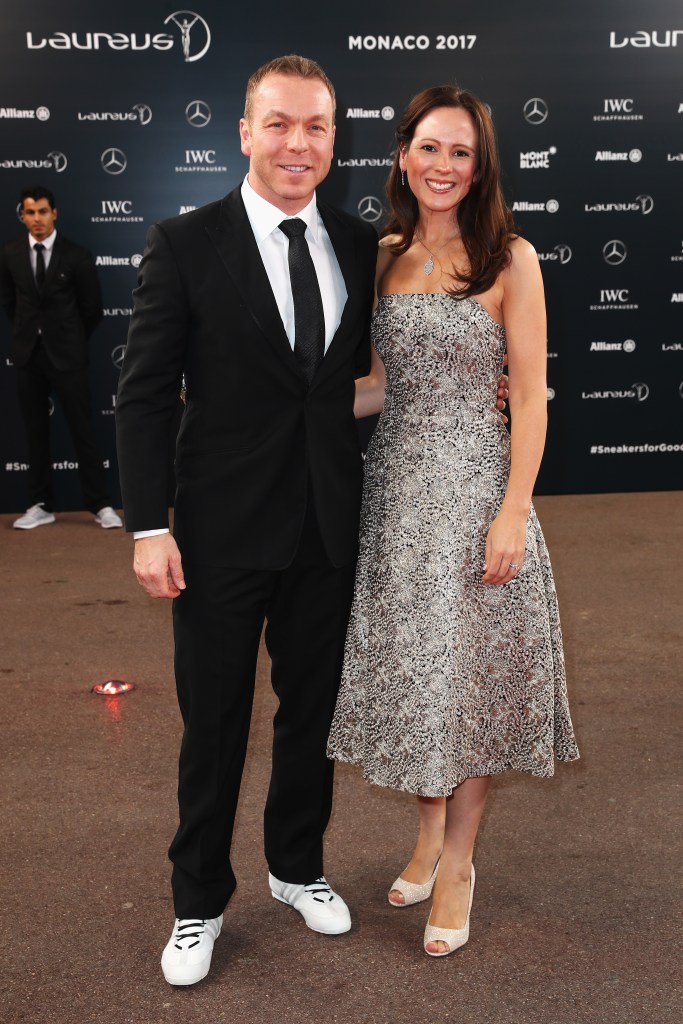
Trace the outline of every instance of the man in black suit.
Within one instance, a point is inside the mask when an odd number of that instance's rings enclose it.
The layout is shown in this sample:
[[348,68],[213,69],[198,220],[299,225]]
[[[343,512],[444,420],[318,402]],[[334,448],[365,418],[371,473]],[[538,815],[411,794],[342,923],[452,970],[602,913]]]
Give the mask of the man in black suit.
[[21,214],[29,236],[5,244],[0,251],[0,300],[13,325],[11,353],[16,368],[19,400],[27,434],[29,459],[28,483],[30,508],[13,525],[18,529],[31,529],[56,521],[52,509],[51,462],[49,436],[49,397],[54,392],[61,402],[76,450],[84,502],[103,528],[122,527],[122,522],[113,509],[107,491],[102,459],[95,445],[87,369],[88,359],[88,338],[102,317],[101,294],[94,261],[89,251],[56,233],[57,211],[53,194],[41,185],[25,189],[21,195]]
[[[268,63],[250,78],[240,132],[242,152],[249,157],[248,179],[221,201],[152,227],[142,263],[116,406],[121,479],[127,528],[135,533],[135,572],[150,596],[174,599],[175,665],[179,701],[184,723],[179,782],[180,825],[171,846],[176,924],[162,957],[163,974],[171,984],[190,985],[207,975],[224,909],[237,884],[228,858],[250,721],[258,646],[264,619],[274,688],[281,702],[274,722],[272,777],[263,822],[272,896],[298,909],[309,927],[329,935],[350,929],[349,909],[323,878],[322,840],[331,809],[332,765],[324,751],[337,691],[354,574],[363,463],[353,414],[354,379],[369,371],[369,332],[377,238],[373,228],[316,200],[315,189],[330,170],[334,136],[334,89],[319,65],[302,57],[284,57]],[[186,404],[177,444],[174,537],[168,532],[166,458],[169,431],[183,378]]]

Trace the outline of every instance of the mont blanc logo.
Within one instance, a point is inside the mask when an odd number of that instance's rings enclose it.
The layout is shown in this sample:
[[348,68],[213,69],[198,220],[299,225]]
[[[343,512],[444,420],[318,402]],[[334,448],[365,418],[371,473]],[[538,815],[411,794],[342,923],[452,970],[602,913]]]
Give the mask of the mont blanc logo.
[[559,202],[555,199],[550,199],[544,202],[514,201],[512,208],[514,212],[539,212],[556,213],[559,209]]
[[617,266],[623,263],[627,256],[627,247],[621,240],[613,239],[603,245],[602,253],[605,262],[613,266]]
[[548,169],[550,166],[550,157],[556,155],[558,149],[554,146],[550,146],[547,150],[539,151],[529,151],[520,153],[520,168],[525,169]]
[[637,148],[633,148],[627,151],[596,150],[595,162],[628,162],[637,163],[641,161],[643,154],[641,150]]
[[592,213],[641,213],[646,216],[651,213],[654,207],[654,200],[650,195],[644,194],[640,194],[632,202],[618,202],[588,203],[584,204],[584,211]]
[[378,221],[382,216],[384,211],[381,202],[374,196],[367,196],[362,198],[358,204],[358,214],[364,220],[372,223]]
[[389,106],[385,106],[381,108],[373,108],[351,107],[347,108],[346,119],[377,119],[392,120],[395,115],[394,107]]
[[572,251],[569,245],[561,243],[553,247],[553,250],[546,252],[537,252],[539,262],[555,262],[564,265],[571,261],[572,257]]
[[524,103],[523,112],[525,120],[530,124],[535,125],[539,125],[545,122],[549,113],[549,109],[547,103],[542,99],[538,97],[533,97]]
[[679,44],[679,38],[683,39],[683,30],[660,30],[651,31],[639,30],[632,36],[625,36],[619,31],[610,31],[609,42],[610,48],[621,48],[629,46],[636,48],[676,48]]
[[121,150],[114,147],[105,150],[101,155],[101,166],[108,174],[115,175],[123,173],[127,166],[127,159],[125,153]]
[[119,111],[85,112],[87,113],[78,112],[77,117],[79,121],[102,122],[136,122],[142,125],[146,125],[150,123],[152,119],[152,109],[146,104],[134,104],[130,111]]
[[45,158],[7,158],[0,161],[0,168],[5,169],[33,170],[36,169],[49,169],[53,170],[57,173],[61,173],[66,169],[68,162],[66,155],[60,151],[50,151]]
[[40,106],[36,108],[25,109],[10,107],[0,107],[0,120],[5,119],[16,119],[31,120],[36,119],[42,121],[48,120],[50,116],[50,110],[45,106]]
[[634,112],[634,98],[613,97],[603,99],[603,105],[601,113],[593,115],[593,121],[642,121],[644,115]]
[[211,111],[209,105],[205,102],[201,100],[193,100],[187,106],[185,110],[186,121],[192,126],[198,128],[203,128],[211,121]]
[[194,11],[181,10],[173,13],[164,20],[164,24],[173,23],[180,33],[182,50],[185,62],[194,62],[202,58],[209,49],[211,41],[211,34],[207,21]]
[[595,341],[590,344],[590,352],[612,353],[619,352],[632,353],[636,347],[636,342],[631,339],[627,339],[622,342]]
[[113,348],[111,355],[112,362],[115,368],[120,370],[123,364],[126,349],[126,345],[121,344]]

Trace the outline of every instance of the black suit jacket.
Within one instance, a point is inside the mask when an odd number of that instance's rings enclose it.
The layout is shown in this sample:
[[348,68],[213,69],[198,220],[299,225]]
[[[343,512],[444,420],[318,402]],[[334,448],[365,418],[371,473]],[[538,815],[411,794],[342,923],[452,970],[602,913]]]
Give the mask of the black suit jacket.
[[102,301],[98,276],[92,255],[84,248],[57,233],[42,290],[38,291],[32,270],[27,236],[7,243],[0,250],[0,301],[13,325],[11,348],[13,362],[20,367],[26,365],[31,355],[39,333],[44,347],[54,366],[60,371],[84,369],[88,362],[88,338],[102,317]]
[[116,407],[119,459],[126,524],[131,531],[167,526],[166,450],[183,373],[187,384],[187,401],[177,441],[175,532],[184,559],[238,568],[275,569],[285,567],[293,557],[303,520],[310,480],[323,540],[332,562],[339,566],[355,556],[363,463],[353,414],[354,378],[369,372],[369,332],[377,242],[373,227],[323,204],[318,204],[345,280],[348,297],[338,329],[309,389],[298,368],[238,188],[223,200],[151,228],[139,276]]

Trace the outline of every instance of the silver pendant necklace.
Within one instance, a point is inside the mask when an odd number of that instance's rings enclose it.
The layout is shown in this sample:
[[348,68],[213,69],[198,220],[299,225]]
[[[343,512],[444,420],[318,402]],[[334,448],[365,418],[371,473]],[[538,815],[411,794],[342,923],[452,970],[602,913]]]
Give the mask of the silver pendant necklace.
[[420,243],[427,251],[430,255],[424,264],[423,269],[426,276],[430,276],[434,270],[434,258],[440,252],[456,238],[459,237],[459,233],[453,236],[448,240],[434,252],[428,248],[416,230],[415,232],[415,236]]

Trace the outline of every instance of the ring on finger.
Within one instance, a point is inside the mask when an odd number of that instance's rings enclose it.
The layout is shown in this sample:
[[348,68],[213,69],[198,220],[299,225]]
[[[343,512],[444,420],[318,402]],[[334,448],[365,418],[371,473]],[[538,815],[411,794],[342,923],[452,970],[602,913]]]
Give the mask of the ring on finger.
[[509,568],[516,571],[519,571],[520,567],[521,566],[513,563],[509,563]]

